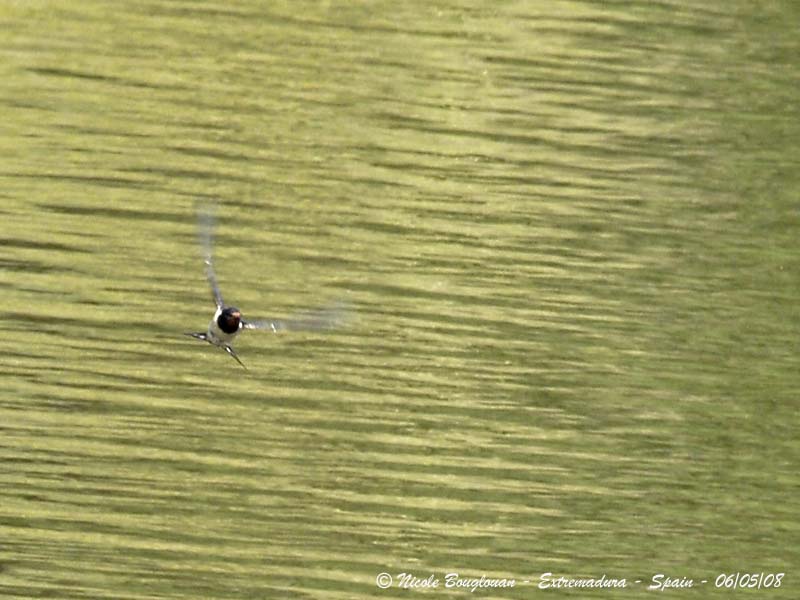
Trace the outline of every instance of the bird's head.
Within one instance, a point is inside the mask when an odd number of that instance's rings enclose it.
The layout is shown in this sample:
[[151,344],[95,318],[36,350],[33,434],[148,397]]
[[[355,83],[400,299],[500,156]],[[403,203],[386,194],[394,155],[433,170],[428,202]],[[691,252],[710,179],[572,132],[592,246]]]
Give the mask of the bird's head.
[[222,331],[228,334],[236,333],[241,326],[241,314],[238,308],[232,307],[226,307],[221,311],[216,323]]

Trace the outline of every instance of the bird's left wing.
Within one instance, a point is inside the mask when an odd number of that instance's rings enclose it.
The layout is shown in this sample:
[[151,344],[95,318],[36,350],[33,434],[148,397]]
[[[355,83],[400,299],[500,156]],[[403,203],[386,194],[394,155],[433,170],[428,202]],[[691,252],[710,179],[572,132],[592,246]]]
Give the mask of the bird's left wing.
[[351,311],[342,302],[301,314],[289,319],[260,319],[243,321],[243,328],[248,329],[257,329],[271,331],[276,333],[282,331],[320,331],[333,329],[343,325]]

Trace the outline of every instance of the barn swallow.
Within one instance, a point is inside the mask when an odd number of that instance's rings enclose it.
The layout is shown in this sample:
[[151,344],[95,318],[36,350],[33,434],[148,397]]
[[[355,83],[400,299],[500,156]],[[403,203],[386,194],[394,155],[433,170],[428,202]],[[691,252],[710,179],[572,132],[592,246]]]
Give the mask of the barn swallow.
[[213,263],[213,241],[214,219],[210,210],[199,210],[199,237],[205,268],[205,273],[216,307],[215,312],[205,332],[186,333],[186,335],[208,342],[224,350],[243,367],[247,369],[234,350],[232,344],[237,335],[244,329],[265,330],[276,333],[283,330],[304,331],[317,331],[331,328],[341,321],[344,311],[340,304],[309,313],[302,317],[290,320],[265,319],[253,320],[245,320],[238,308],[225,304],[217,280]]

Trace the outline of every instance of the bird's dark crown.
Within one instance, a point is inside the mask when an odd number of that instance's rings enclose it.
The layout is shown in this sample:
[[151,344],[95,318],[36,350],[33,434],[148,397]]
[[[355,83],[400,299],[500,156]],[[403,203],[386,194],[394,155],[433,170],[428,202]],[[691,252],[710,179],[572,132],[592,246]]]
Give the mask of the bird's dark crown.
[[241,320],[241,314],[238,308],[232,307],[224,307],[217,320],[217,324],[222,331],[227,334],[235,333],[240,328]]

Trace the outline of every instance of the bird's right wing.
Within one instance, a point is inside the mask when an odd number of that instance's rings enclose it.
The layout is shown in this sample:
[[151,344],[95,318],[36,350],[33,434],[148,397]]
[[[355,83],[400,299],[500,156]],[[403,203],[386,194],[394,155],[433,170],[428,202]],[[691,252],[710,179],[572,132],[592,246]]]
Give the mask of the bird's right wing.
[[224,304],[217,280],[213,264],[213,239],[215,218],[213,209],[209,206],[201,206],[198,210],[198,233],[205,269],[205,273],[217,308],[221,308]]

